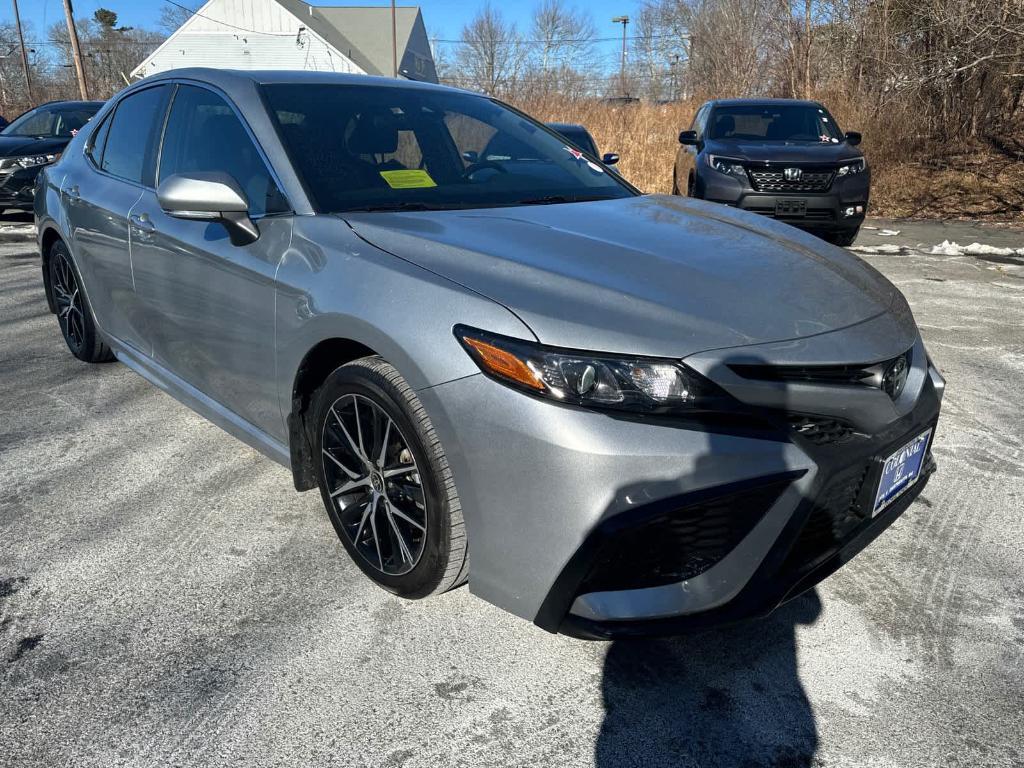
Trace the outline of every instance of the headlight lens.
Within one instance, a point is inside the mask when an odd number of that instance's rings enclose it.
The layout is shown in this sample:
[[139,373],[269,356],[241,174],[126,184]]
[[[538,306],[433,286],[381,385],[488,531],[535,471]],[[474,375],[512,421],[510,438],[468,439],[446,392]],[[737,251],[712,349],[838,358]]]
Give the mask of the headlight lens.
[[862,172],[866,167],[865,159],[861,158],[850,163],[840,166],[837,171],[837,175],[841,177]]
[[708,155],[708,164],[715,170],[721,173],[746,179],[747,175],[745,167],[738,160],[712,155]]
[[557,349],[457,325],[454,334],[484,373],[510,386],[560,402],[586,407],[635,411],[651,413],[703,410],[722,394],[711,383],[681,363],[671,360],[601,355],[578,351]]
[[15,170],[19,168],[25,169],[48,164],[55,162],[60,157],[60,153],[51,153],[0,159],[0,171],[8,171]]

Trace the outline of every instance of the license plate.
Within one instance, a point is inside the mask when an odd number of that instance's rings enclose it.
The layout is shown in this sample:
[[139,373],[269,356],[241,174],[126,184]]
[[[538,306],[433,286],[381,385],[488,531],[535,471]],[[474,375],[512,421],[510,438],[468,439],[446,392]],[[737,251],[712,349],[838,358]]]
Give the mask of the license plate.
[[920,476],[932,430],[929,429],[894,453],[885,460],[875,499],[872,515],[877,515],[898,497],[916,483]]
[[784,199],[782,200],[777,200],[775,208],[776,216],[785,217],[804,217],[806,214],[806,201],[797,199]]

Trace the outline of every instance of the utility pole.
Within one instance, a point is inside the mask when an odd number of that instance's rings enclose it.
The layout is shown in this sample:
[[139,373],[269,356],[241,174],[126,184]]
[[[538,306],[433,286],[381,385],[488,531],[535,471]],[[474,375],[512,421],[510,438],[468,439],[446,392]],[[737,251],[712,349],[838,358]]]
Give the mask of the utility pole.
[[14,17],[21,50],[21,56],[26,84],[28,103],[29,108],[34,105],[26,48],[23,36],[17,0],[13,0]]
[[89,99],[87,83],[80,45],[74,20],[72,5],[70,0],[63,0],[76,72],[81,97],[84,101]]
[[620,72],[620,81],[622,94],[623,98],[627,95],[626,90],[626,52],[627,26],[629,22],[629,17],[624,15],[615,17],[611,20],[614,23],[622,23],[622,46]]
[[398,78],[397,37],[396,10],[396,0],[391,0],[392,43],[393,65],[393,77]]

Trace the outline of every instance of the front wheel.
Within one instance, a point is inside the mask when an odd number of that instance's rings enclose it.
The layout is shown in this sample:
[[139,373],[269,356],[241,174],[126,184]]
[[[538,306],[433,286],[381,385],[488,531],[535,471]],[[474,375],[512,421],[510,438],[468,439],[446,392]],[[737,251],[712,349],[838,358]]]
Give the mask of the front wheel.
[[859,233],[859,228],[853,228],[855,229],[841,231],[832,233],[829,239],[834,245],[845,247],[853,245]]
[[405,598],[421,598],[447,590],[465,581],[468,568],[467,540],[461,509],[447,460],[429,418],[415,393],[395,369],[379,357],[367,357],[337,368],[320,388],[315,398],[313,439],[319,485],[332,524],[351,558],[367,576],[384,588]]

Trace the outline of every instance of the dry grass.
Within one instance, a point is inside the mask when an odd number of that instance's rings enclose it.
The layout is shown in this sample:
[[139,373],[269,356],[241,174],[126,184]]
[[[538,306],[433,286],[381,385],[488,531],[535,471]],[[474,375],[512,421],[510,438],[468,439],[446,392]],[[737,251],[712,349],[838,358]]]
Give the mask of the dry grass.
[[[912,112],[889,111],[883,116],[872,114],[839,96],[823,98],[843,126],[862,131],[865,137],[863,148],[873,171],[871,213],[882,216],[940,218],[979,218],[1018,222],[1024,221],[1024,137],[968,142],[959,147],[932,143],[913,134],[919,127]],[[688,127],[700,101],[660,105],[655,104],[611,105],[594,100],[571,101],[555,98],[535,98],[518,101],[515,105],[540,120],[585,124],[601,150],[620,153],[619,169],[630,182],[647,193],[670,193],[674,160],[678,148],[677,133]]]

